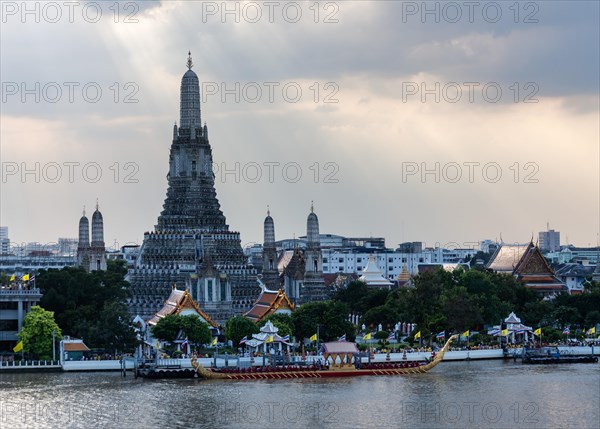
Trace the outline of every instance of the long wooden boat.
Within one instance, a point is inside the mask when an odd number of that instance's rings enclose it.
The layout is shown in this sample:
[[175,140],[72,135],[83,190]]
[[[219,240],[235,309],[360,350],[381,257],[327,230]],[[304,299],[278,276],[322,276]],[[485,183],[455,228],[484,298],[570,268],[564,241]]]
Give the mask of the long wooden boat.
[[271,367],[238,368],[206,369],[193,357],[191,363],[199,377],[209,379],[247,380],[268,379],[272,380],[281,379],[309,378],[350,377],[372,375],[370,376],[415,374],[426,373],[439,364],[448,350],[452,341],[456,339],[458,335],[452,335],[431,361],[416,362],[360,364],[360,368],[356,368],[352,365],[334,364],[327,368],[318,368],[314,366],[301,367],[297,366]]

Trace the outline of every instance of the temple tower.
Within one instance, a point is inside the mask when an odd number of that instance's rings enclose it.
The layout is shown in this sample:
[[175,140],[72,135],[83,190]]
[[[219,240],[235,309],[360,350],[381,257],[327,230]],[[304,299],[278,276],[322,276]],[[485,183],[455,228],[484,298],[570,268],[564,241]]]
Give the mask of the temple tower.
[[322,255],[320,243],[319,226],[318,218],[314,211],[314,207],[311,202],[311,211],[307,219],[307,245],[304,253],[305,265],[305,273],[303,287],[301,294],[301,303],[314,301],[327,300],[328,296],[323,277],[322,259]]
[[103,217],[99,209],[98,201],[96,204],[96,209],[92,216],[92,239],[89,251],[89,271],[99,270],[103,271],[107,269],[106,251],[105,246],[103,228]]
[[95,211],[92,216],[92,240],[90,245],[89,234],[89,221],[85,214],[85,208],[79,222],[79,235],[77,253],[78,266],[83,267],[87,272],[98,270],[107,270],[106,250],[103,235],[103,218],[97,202]]
[[180,123],[173,126],[173,137],[169,154],[168,186],[165,200],[154,231],[146,233],[135,268],[127,277],[131,283],[133,295],[129,302],[130,313],[148,318],[162,308],[164,301],[171,292],[173,284],[188,288],[194,300],[217,322],[222,322],[236,314],[241,314],[250,309],[260,292],[256,279],[256,270],[248,266],[241,245],[239,232],[230,231],[217,199],[212,168],[213,161],[207,126],[201,124],[199,79],[193,69],[192,55],[188,52],[187,69],[181,80],[180,91]]
[[89,250],[90,246],[89,235],[89,221],[85,213],[85,207],[84,207],[82,216],[79,221],[79,235],[77,251],[77,262],[79,266],[87,270],[89,269]]
[[263,281],[269,290],[278,290],[280,287],[279,274],[277,264],[277,255],[275,243],[275,232],[273,219],[270,215],[270,211],[268,208],[267,212],[267,216],[264,221],[264,232],[263,255],[263,269],[262,271]]

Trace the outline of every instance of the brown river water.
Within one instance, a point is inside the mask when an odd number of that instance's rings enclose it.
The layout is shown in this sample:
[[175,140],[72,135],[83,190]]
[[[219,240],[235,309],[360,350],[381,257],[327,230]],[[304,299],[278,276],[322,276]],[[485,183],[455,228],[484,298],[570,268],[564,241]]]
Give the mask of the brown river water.
[[365,377],[319,380],[246,381],[198,380],[156,380],[134,379],[130,372],[126,378],[115,372],[73,373],[0,373],[0,428],[101,428],[388,428],[600,428],[600,364],[524,365],[518,362],[494,360],[483,361],[444,362],[425,375]]

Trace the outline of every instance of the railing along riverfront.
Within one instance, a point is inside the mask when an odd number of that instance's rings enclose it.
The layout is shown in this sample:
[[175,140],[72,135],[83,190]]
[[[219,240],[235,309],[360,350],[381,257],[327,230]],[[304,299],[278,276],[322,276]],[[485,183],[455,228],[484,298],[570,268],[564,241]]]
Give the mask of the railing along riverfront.
[[40,289],[36,288],[30,289],[20,289],[0,288],[0,294],[10,295],[8,294],[17,295],[32,295],[41,294]]
[[55,367],[60,367],[60,360],[16,360],[14,361],[0,361],[0,369],[15,368],[32,368]]

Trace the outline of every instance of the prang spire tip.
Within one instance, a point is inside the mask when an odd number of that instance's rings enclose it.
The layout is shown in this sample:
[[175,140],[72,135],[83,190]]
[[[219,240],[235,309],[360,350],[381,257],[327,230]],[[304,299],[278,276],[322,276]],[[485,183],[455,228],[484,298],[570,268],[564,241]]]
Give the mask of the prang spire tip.
[[193,64],[191,56],[191,51],[188,51],[188,55],[187,66],[190,71],[193,66]]

